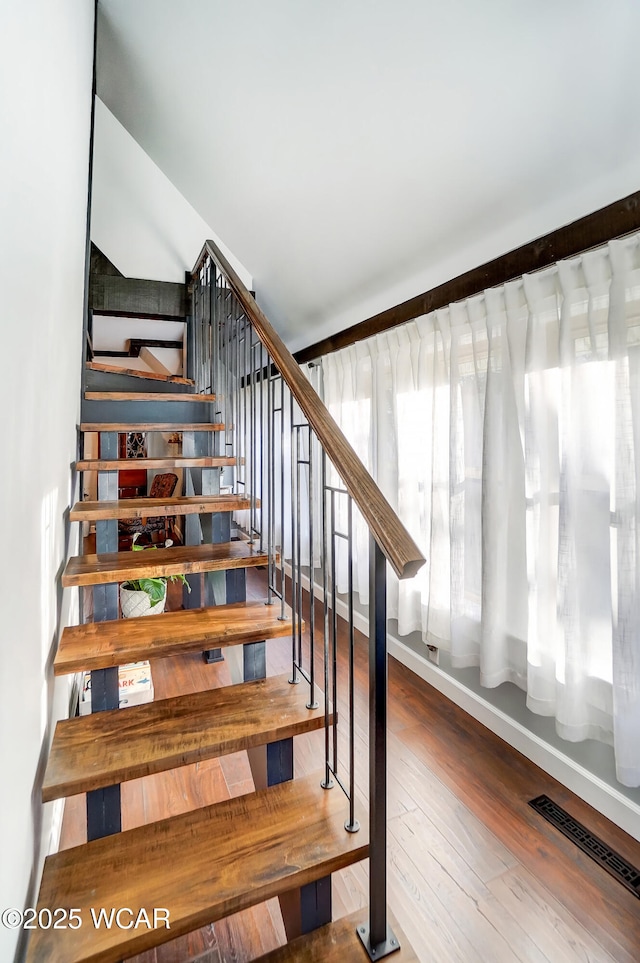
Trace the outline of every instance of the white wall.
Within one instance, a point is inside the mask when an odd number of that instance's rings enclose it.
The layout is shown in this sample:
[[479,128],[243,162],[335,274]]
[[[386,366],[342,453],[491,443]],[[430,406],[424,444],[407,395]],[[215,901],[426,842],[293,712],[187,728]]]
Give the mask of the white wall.
[[98,98],[96,106],[91,238],[96,245],[126,277],[183,282],[186,270],[191,270],[206,238],[216,241],[250,289],[252,285],[251,276],[226,248],[214,232]]
[[[42,859],[48,850],[54,807],[39,804],[40,782],[54,720],[66,711],[67,683],[54,685],[50,663],[60,624],[74,617],[72,599],[62,596],[58,581],[69,541],[70,465],[75,458],[77,417],[79,413],[82,317],[94,7],[93,0],[31,0],[27,3],[0,3],[0,324],[4,362],[0,379],[4,463],[0,474],[2,551],[0,555],[0,753],[0,907],[23,908],[34,900]],[[11,961],[16,951],[18,932],[0,926],[0,960]]]
[[636,0],[541,0],[537,3],[415,0],[332,0],[324,4],[294,0],[243,0],[242,4],[189,0],[176,15],[176,0],[101,0],[99,24],[98,89],[104,103],[181,192],[252,271],[262,307],[290,346],[299,347],[435,285],[638,189],[640,86],[636,81],[640,7]]
[[185,326],[183,321],[161,321],[145,319],[99,316],[95,315],[93,319],[92,338],[93,347],[96,354],[106,351],[123,351],[127,349],[127,341],[131,338],[182,341],[185,333]]

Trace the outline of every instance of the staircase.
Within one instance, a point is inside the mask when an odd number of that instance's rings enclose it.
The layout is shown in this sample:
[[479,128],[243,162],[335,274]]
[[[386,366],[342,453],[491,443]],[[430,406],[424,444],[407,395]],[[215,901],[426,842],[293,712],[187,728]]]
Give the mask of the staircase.
[[[384,840],[384,775],[373,764],[383,762],[386,655],[378,610],[373,634],[378,674],[372,702],[372,786],[383,789],[372,818],[356,804],[352,700],[346,735],[350,758],[345,774],[338,759],[336,629],[330,627],[328,575],[325,571],[325,630],[321,649],[314,649],[314,620],[309,609],[310,652],[304,652],[302,493],[301,471],[307,471],[310,557],[314,558],[313,499],[315,489],[311,431],[322,441],[326,426],[299,419],[291,399],[290,438],[309,430],[308,448],[284,466],[285,383],[296,392],[281,369],[276,381],[267,373],[279,361],[277,336],[268,336],[269,349],[258,340],[261,318],[247,319],[253,309],[247,290],[232,290],[214,268],[210,251],[196,269],[192,326],[208,323],[212,355],[204,358],[197,347],[208,339],[193,334],[193,394],[154,390],[155,382],[128,390],[86,390],[80,434],[99,433],[100,455],[77,460],[76,471],[97,477],[97,497],[75,503],[69,518],[87,528],[95,526],[96,553],[70,558],[61,579],[64,587],[91,593],[93,620],[64,629],[54,664],[55,675],[91,671],[92,714],[58,722],[42,785],[43,802],[86,792],[88,842],[46,859],[37,908],[68,908],[64,928],[36,928],[28,944],[26,963],[123,960],[272,897],[280,897],[288,937],[298,936],[267,960],[367,960],[393,953],[399,962],[416,959],[395,924],[387,932]],[[120,785],[130,780],[244,750],[250,751],[256,791],[131,830],[121,832]],[[118,665],[202,651],[206,661],[220,660],[228,646],[242,646],[242,672],[235,685],[118,709]],[[179,609],[135,620],[119,618],[118,584],[126,580],[183,574],[192,588]],[[331,873],[369,856],[369,834],[376,847],[371,849],[372,919],[331,922]],[[117,519],[165,515],[181,517],[185,544],[140,552],[118,551]],[[156,470],[183,469],[184,494],[164,499],[117,498],[118,471],[133,465]],[[119,456],[118,436],[128,432],[181,432],[182,454],[131,460]],[[293,779],[293,738],[321,728],[325,734],[325,752],[314,775]],[[292,639],[292,673],[266,678],[265,645],[282,636]],[[268,595],[263,601],[246,601],[245,572],[250,567],[266,567]],[[419,563],[419,553],[405,544],[391,561],[396,570],[409,575]],[[381,526],[377,489],[367,475],[363,509]],[[373,547],[373,570],[384,590],[384,556]],[[232,515],[245,512],[244,537],[232,539]],[[206,319],[197,313],[204,283],[210,302]],[[325,692],[317,689],[315,664],[322,658]],[[233,473],[233,491],[221,491],[221,472]],[[124,914],[112,921],[95,915],[121,908]],[[330,487],[323,459],[323,499]],[[303,386],[295,403],[306,405],[307,388]],[[349,483],[362,488],[356,465]],[[284,474],[292,474],[288,502]],[[321,540],[326,549],[330,530],[325,526]]]

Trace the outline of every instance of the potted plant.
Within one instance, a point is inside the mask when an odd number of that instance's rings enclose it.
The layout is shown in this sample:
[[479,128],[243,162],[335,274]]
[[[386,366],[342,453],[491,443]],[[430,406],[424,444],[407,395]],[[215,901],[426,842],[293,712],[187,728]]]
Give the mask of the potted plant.
[[[165,606],[168,580],[182,582],[191,591],[189,584],[183,574],[167,576],[145,577],[120,583],[120,600],[123,618],[139,617],[163,613]],[[157,546],[141,546],[136,544],[139,532],[133,536],[132,551],[154,550]],[[169,547],[174,543],[169,539],[164,543],[164,547]]]

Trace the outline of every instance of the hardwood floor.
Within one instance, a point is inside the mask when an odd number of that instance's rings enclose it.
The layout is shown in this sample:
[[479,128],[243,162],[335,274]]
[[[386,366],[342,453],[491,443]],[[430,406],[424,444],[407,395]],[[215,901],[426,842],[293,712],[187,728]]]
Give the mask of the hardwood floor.
[[[640,902],[530,808],[527,801],[544,792],[633,863],[640,867],[639,844],[392,658],[389,665],[389,803],[388,902],[422,962],[443,963],[636,963],[640,957]],[[254,789],[245,753],[233,755],[123,784],[123,828],[129,828]],[[271,901],[134,958],[136,963],[245,963],[285,942],[278,901]],[[229,684],[227,663],[206,666],[197,653],[154,662],[152,669],[157,698]],[[356,634],[356,771],[361,798],[366,799],[367,664],[365,640]],[[334,875],[334,919],[365,906],[367,901],[367,863],[362,863]],[[296,776],[306,774],[322,765],[323,734],[319,732],[295,737]],[[86,838],[83,795],[67,800],[61,848],[79,844]],[[288,670],[291,642],[284,637],[267,643],[269,676]],[[248,572],[249,597],[261,598],[264,572]],[[338,712],[347,720],[343,692],[338,699]],[[345,644],[338,654],[342,673],[345,669]]]

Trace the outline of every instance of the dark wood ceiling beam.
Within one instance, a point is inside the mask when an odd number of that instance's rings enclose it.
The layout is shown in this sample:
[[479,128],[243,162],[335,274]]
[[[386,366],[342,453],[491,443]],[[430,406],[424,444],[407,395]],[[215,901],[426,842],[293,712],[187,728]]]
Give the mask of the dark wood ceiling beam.
[[478,294],[487,289],[549,266],[560,260],[576,256],[588,250],[602,245],[613,239],[640,230],[640,191],[605,207],[423,293],[296,352],[293,357],[301,364],[309,362],[448,305]]

